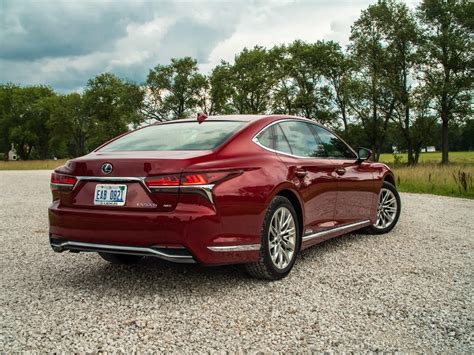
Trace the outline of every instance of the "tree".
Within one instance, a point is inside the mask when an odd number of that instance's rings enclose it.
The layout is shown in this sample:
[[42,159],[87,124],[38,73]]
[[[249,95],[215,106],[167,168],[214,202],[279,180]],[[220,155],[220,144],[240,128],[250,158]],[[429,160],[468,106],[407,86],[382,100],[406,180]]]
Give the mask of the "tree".
[[0,87],[0,151],[4,154],[5,160],[8,156],[8,153],[11,147],[12,143],[10,139],[9,132],[11,124],[13,111],[13,106],[14,96],[17,91],[19,87],[15,85],[11,84],[2,84]]
[[37,158],[48,158],[48,149],[47,145],[48,137],[48,131],[46,125],[48,118],[48,113],[43,104],[45,98],[53,96],[54,92],[51,88],[44,86],[40,86],[20,87],[12,85],[7,85],[2,88],[1,102],[2,100],[2,111],[1,128],[3,137],[2,142],[3,148],[8,152],[9,147],[6,146],[13,144],[20,158],[24,160],[28,160],[34,150]]
[[230,87],[227,89],[230,94],[230,104],[236,112],[241,114],[248,113],[254,114],[265,113],[269,109],[271,100],[271,90],[275,82],[272,70],[272,63],[266,49],[262,47],[257,46],[252,49],[244,48],[240,53],[235,56],[235,62],[232,66],[228,66],[229,82]]
[[474,29],[472,20],[474,12],[474,3],[466,0],[424,0],[418,8],[418,15],[423,27],[423,41],[421,55],[424,60],[422,67],[420,80],[424,83],[429,95],[433,100],[433,107],[440,117],[442,126],[442,163],[446,165],[449,161],[449,132],[450,122],[469,116],[472,112],[472,99],[474,48],[472,33]]
[[287,47],[290,56],[291,64],[289,67],[289,73],[294,82],[296,89],[296,95],[294,101],[295,112],[300,115],[309,118],[316,118],[320,121],[325,122],[331,121],[334,117],[330,109],[330,90],[328,86],[323,83],[322,78],[326,64],[326,43],[319,41],[313,44],[309,44],[301,41],[296,41]]
[[349,103],[351,90],[352,80],[353,63],[349,56],[344,53],[338,43],[331,41],[325,43],[324,58],[324,62],[322,70],[323,75],[329,83],[331,88],[331,96],[334,104],[338,111],[343,123],[344,135],[348,136],[349,114]]
[[394,118],[399,124],[405,142],[408,155],[408,164],[412,165],[416,164],[414,153],[414,147],[412,127],[413,119],[411,112],[413,103],[412,97],[413,95],[412,84],[415,78],[415,68],[419,61],[417,54],[419,35],[419,29],[415,18],[406,4],[390,0],[385,1],[380,1],[377,6],[378,11],[373,14],[383,35],[382,41],[386,44],[386,53],[389,57],[388,62],[387,79],[386,83],[392,92],[393,97],[396,101],[396,109],[394,113]]
[[144,113],[146,118],[161,121],[184,118],[190,115],[194,111],[199,104],[203,105],[202,96],[202,92],[207,86],[206,78],[198,72],[197,61],[189,57],[185,57],[180,59],[173,58],[170,65],[158,65],[149,72],[146,83],[146,89],[147,93],[144,104]]
[[295,81],[291,74],[292,63],[292,59],[286,46],[274,46],[269,52],[269,56],[272,56],[273,68],[273,72],[275,81],[272,90],[272,112],[281,114],[296,115],[297,113],[297,108],[295,107],[295,103],[298,91]]
[[87,144],[89,136],[89,131],[93,125],[93,121],[91,117],[87,115],[84,109],[82,96],[77,93],[70,93],[72,94],[56,96],[49,99],[49,104],[52,110],[47,125],[50,132],[49,147],[50,151],[56,156],[60,157],[71,156],[75,157],[84,155],[88,152],[87,148]]
[[143,120],[141,112],[143,101],[144,92],[138,85],[123,80],[110,73],[105,73],[97,76],[89,81],[83,95],[84,112],[88,117],[91,122],[88,129],[89,133],[89,139],[87,143],[87,150],[93,149],[98,146],[122,133],[126,132],[131,126],[140,124]]
[[231,80],[231,74],[230,65],[223,61],[213,69],[208,79],[209,107],[208,114],[227,114],[234,113],[235,109],[230,102],[233,90],[230,84]]
[[368,7],[354,24],[351,30],[351,38],[350,51],[355,67],[354,79],[351,85],[351,95],[350,106],[366,131],[367,138],[374,155],[374,159],[378,161],[383,143],[386,137],[389,122],[393,116],[396,105],[396,99],[387,81],[390,76],[389,68],[393,65],[387,48],[384,42],[383,28],[379,19],[381,12],[385,11],[383,4],[379,3]]

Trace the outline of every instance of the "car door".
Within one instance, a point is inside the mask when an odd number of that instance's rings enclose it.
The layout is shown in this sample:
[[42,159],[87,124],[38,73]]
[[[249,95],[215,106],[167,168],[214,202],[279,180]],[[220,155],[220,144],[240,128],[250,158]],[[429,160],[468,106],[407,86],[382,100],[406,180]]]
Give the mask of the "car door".
[[370,163],[366,162],[359,162],[357,159],[357,154],[343,141],[333,133],[321,126],[317,125],[312,125],[315,131],[328,156],[335,162],[335,167],[334,171],[337,178],[337,185],[338,189],[335,213],[335,219],[338,224],[352,223],[365,220],[370,219],[373,214],[374,202],[378,196]]
[[275,126],[275,149],[279,158],[287,165],[289,172],[288,180],[293,181],[298,188],[305,205],[304,207],[305,235],[311,234],[332,227],[336,224],[334,213],[336,205],[337,191],[337,179],[333,173],[335,168],[335,162],[322,156],[324,152],[318,144],[315,136],[307,122],[292,119],[278,122]]

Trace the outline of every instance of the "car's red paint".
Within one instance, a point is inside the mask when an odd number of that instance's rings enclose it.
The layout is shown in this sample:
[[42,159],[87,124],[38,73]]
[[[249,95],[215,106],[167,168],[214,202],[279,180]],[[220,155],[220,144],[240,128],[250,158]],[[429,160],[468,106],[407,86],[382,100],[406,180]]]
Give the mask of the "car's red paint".
[[[304,159],[268,150],[252,142],[256,134],[270,124],[289,116],[232,116],[210,117],[200,124],[204,126],[211,120],[236,120],[245,121],[244,125],[222,145],[210,151],[103,152],[99,149],[85,156],[71,160],[55,172],[75,177],[86,177],[92,180],[81,180],[71,189],[53,185],[53,202],[49,209],[50,235],[72,241],[140,247],[158,246],[185,247],[197,261],[203,264],[224,264],[256,261],[259,256],[259,250],[219,252],[211,251],[209,246],[230,246],[259,244],[263,218],[270,201],[279,193],[291,197],[297,211],[301,211],[302,233],[307,234],[326,230],[352,222],[366,219],[375,222],[378,193],[386,176],[392,174],[385,164],[363,161],[314,158]],[[93,181],[94,177],[104,177],[100,167],[107,162],[113,163],[114,170],[108,177],[114,178],[129,177],[143,178],[166,174],[180,174],[184,172],[197,172],[237,170],[241,173],[214,186],[211,201],[202,194],[171,190],[152,193],[139,181],[126,182],[128,189],[126,206],[97,206],[93,204],[94,188],[100,182]],[[302,242],[302,249],[341,234],[337,229],[323,237]],[[297,176],[301,169],[308,173],[304,176]],[[344,175],[339,175],[337,169],[345,169]],[[344,229],[344,234],[359,227]]]

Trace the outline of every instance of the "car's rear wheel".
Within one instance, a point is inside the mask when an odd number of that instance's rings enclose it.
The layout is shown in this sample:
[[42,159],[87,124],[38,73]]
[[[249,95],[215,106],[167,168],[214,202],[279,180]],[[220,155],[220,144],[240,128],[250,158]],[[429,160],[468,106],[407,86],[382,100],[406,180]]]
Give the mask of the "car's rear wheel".
[[300,228],[295,210],[289,200],[281,196],[277,196],[272,201],[267,211],[262,227],[260,257],[258,262],[246,264],[246,270],[251,276],[262,279],[273,280],[277,280],[286,276],[291,270],[295,262],[300,246],[301,241],[300,234]]
[[120,254],[107,253],[99,252],[98,254],[105,260],[113,264],[130,264],[137,263],[144,257],[136,255]]
[[377,210],[377,218],[375,223],[367,228],[367,231],[371,234],[382,234],[387,233],[393,229],[397,223],[400,215],[401,205],[400,197],[394,185],[386,181],[385,180],[379,194],[379,198]]

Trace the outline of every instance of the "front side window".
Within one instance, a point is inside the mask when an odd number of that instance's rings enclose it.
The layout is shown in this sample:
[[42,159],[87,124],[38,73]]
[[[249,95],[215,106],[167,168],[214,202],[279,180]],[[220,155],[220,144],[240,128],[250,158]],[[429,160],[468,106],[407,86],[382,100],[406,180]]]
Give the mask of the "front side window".
[[284,134],[288,141],[291,148],[292,154],[303,157],[318,157],[318,144],[314,135],[310,128],[306,122],[298,121],[285,121],[278,124],[281,128]]
[[325,151],[326,151],[327,157],[331,158],[344,159],[356,159],[357,157],[355,153],[341,140],[336,136],[327,130],[322,127],[313,124],[313,127]]
[[242,126],[246,122],[224,121],[207,121],[201,124],[194,122],[184,122],[165,124],[152,125],[147,127],[130,133],[114,141],[99,150],[103,152],[124,151],[171,151],[184,150],[211,150],[222,144]]

